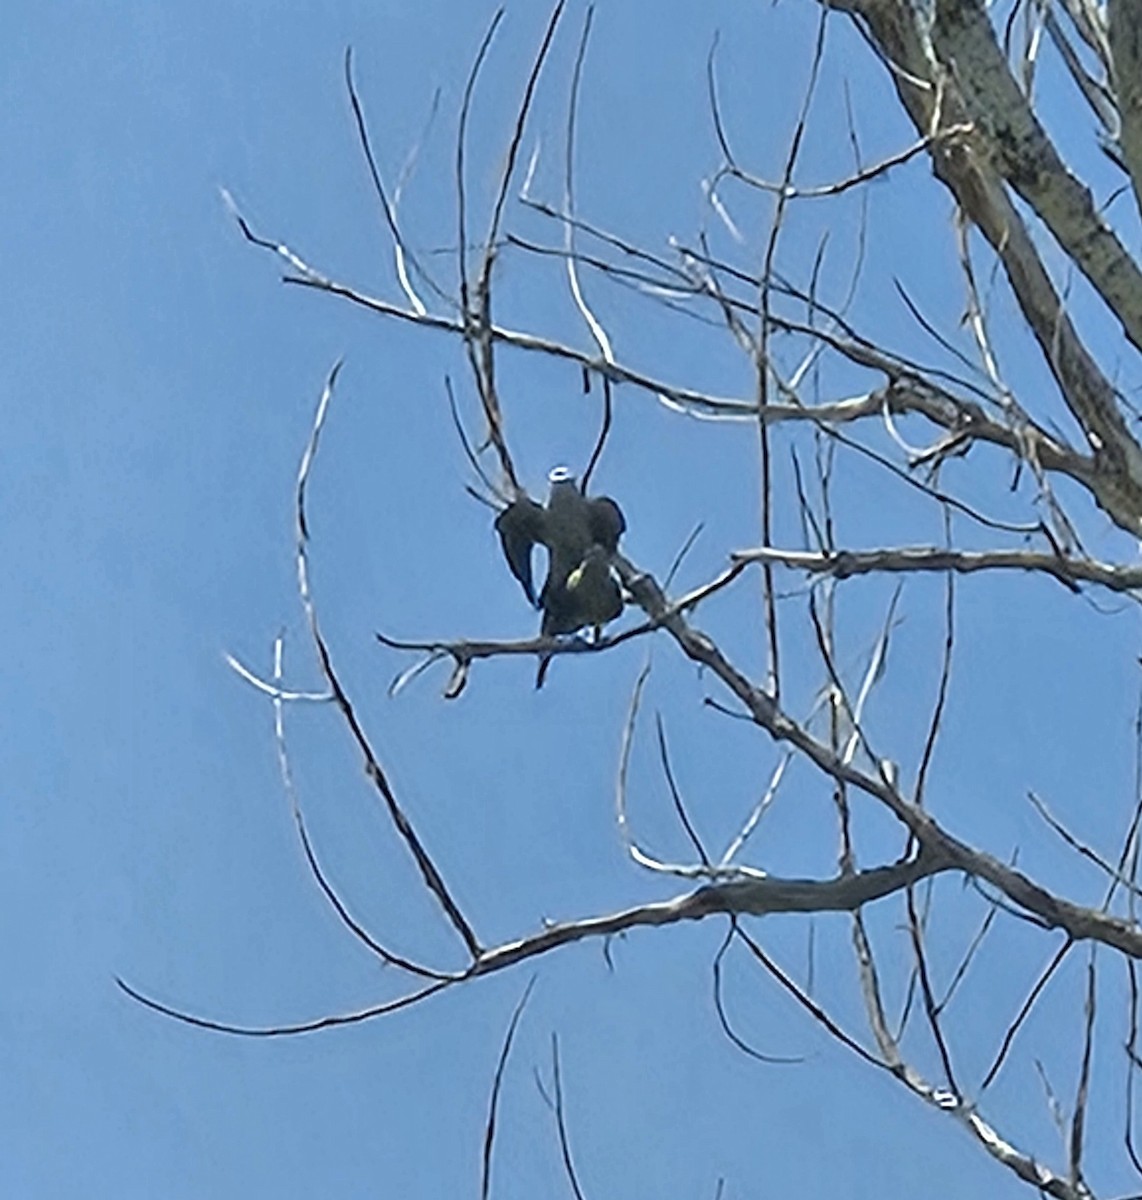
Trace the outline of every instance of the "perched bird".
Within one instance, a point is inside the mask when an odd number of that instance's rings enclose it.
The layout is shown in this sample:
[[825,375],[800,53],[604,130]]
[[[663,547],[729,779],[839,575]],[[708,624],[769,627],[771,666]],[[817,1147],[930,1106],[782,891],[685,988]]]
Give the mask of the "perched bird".
[[[557,467],[549,474],[550,494],[545,508],[524,495],[501,512],[495,523],[510,570],[520,583],[530,603],[547,611],[549,598],[557,605],[562,602],[560,595],[571,573],[583,563],[592,546],[599,546],[609,555],[615,552],[625,527],[625,519],[617,504],[608,497],[586,498],[574,476],[567,468]],[[536,544],[545,546],[548,552],[548,572],[542,591],[536,597],[532,572],[532,550]]]
[[[560,466],[549,474],[550,490],[547,506],[542,506],[524,495],[502,511],[495,523],[510,570],[520,583],[529,601],[543,611],[541,633],[550,637],[574,633],[586,626],[593,626],[597,638],[603,624],[621,615],[623,604],[622,591],[610,563],[625,527],[625,519],[617,504],[608,497],[586,498],[571,471]],[[541,592],[536,597],[532,572],[532,550],[542,544],[548,551],[548,572]],[[544,654],[539,663],[535,687],[542,687],[551,658]]]

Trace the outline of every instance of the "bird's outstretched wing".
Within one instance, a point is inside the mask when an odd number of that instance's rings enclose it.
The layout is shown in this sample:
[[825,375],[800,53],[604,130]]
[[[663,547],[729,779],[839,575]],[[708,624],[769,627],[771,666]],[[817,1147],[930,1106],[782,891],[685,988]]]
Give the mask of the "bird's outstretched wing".
[[611,555],[617,551],[619,541],[626,527],[625,518],[617,503],[609,497],[597,497],[588,501],[588,518],[592,542],[600,546]]
[[533,545],[544,542],[545,511],[542,507],[527,497],[522,497],[511,504],[500,513],[495,522],[495,527],[500,536],[503,551],[511,572],[520,583],[529,601],[535,607],[539,607],[534,588],[531,562]]

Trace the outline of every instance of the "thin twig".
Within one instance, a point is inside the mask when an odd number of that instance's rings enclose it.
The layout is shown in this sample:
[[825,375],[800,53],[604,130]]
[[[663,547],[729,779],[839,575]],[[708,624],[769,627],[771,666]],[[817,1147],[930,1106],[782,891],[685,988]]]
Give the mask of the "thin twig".
[[712,966],[713,996],[716,1014],[724,1034],[733,1045],[754,1060],[770,1065],[788,1065],[805,1061],[802,1057],[786,1057],[763,1053],[751,1045],[734,1030],[725,1007],[722,962],[732,943],[736,930],[736,921],[731,920],[726,935],[713,960]]
[[487,1200],[490,1196],[492,1155],[497,1121],[499,1096],[508,1059],[519,1022],[533,990],[535,982],[534,975],[529,981],[514,1009],[505,1034],[494,1075],[485,1130],[482,1158],[481,1193],[482,1200]]
[[560,1064],[560,1058],[557,1034],[552,1033],[553,1084],[554,1104],[562,1161],[576,1200],[585,1200],[584,1194],[579,1183],[570,1149],[570,1141],[566,1122]]
[[1092,946],[1089,951],[1087,967],[1087,988],[1084,1002],[1083,1037],[1083,1051],[1070,1131],[1069,1151],[1071,1183],[1077,1190],[1084,1185],[1082,1165],[1083,1157],[1084,1133],[1088,1102],[1096,1010],[1096,947]]
[[467,127],[476,82],[492,41],[506,10],[501,6],[494,14],[481,42],[466,82],[459,117],[456,150],[455,174],[457,191],[458,256],[461,302],[466,322],[471,309],[466,255],[468,242],[467,225],[466,169],[465,162],[467,139]]
[[987,1089],[995,1078],[1007,1055],[1018,1031],[1030,1013],[1036,1000],[1060,966],[1074,945],[1074,940],[1068,937],[1055,954],[1034,985],[1019,1012],[1005,1034],[998,1052],[991,1066],[984,1076],[979,1089],[981,1093]]
[[[390,202],[378,168],[352,71],[352,46],[346,46],[344,62],[345,83],[349,95],[359,142],[369,170],[373,188],[379,202],[385,222],[393,239],[398,279],[409,302],[417,313],[425,316],[427,309],[410,282],[405,265],[407,259],[414,269],[440,299],[448,301],[447,295],[435,282],[408,247],[398,226],[396,210],[398,192]],[[437,103],[434,99],[433,112]]]
[[454,900],[435,865],[419,838],[396,796],[333,666],[331,655],[320,629],[308,579],[308,545],[309,535],[306,501],[307,487],[341,363],[338,362],[331,371],[319,401],[310,435],[298,472],[295,501],[296,521],[296,557],[299,594],[321,667],[346,724],[364,759],[366,773],[383,799],[396,830],[415,860],[426,885],[440,904],[449,921],[460,936],[473,960],[478,959],[481,951],[478,939]]
[[[923,806],[928,774],[932,762],[949,692],[950,677],[955,638],[955,594],[954,575],[949,571],[945,580],[944,640],[936,701],[933,708],[917,773],[917,779],[914,797],[918,806]],[[945,530],[950,543],[950,517],[945,513]]]
[[711,861],[686,811],[685,805],[675,779],[669,756],[664,726],[661,713],[656,713],[656,730],[660,761],[676,813],[691,843],[695,849],[703,866],[707,868],[711,868]]

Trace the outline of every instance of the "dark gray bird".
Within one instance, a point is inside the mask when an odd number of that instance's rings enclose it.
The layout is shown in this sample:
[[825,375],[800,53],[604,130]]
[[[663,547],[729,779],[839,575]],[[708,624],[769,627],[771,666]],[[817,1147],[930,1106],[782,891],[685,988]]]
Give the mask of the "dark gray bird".
[[[625,529],[625,519],[617,504],[608,497],[586,498],[570,470],[559,466],[549,474],[550,492],[546,508],[525,496],[510,504],[495,521],[509,567],[532,604],[543,610],[541,633],[549,637],[574,633],[586,626],[593,626],[597,638],[602,626],[622,613],[622,591],[609,562]],[[542,544],[548,551],[548,571],[542,591],[536,598],[532,573],[532,550]],[[552,656],[543,655],[537,668],[536,687],[542,687]]]
[[[529,601],[547,613],[551,604],[567,609],[565,590],[570,575],[584,563],[591,548],[598,545],[608,556],[616,551],[625,526],[625,519],[617,504],[608,497],[586,498],[569,469],[559,466],[549,474],[550,494],[545,508],[524,495],[502,511],[495,523],[510,570],[520,583]],[[532,572],[532,552],[535,545],[542,545],[548,550],[548,572],[542,591],[536,597]],[[567,616],[557,620],[561,625],[571,618]],[[596,567],[587,581],[589,587]]]

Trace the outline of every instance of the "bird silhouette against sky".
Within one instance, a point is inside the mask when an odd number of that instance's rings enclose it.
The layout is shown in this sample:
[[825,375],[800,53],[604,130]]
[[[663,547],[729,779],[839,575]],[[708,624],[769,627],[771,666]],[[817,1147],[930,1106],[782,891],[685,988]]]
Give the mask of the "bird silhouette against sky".
[[[617,503],[608,497],[587,498],[572,473],[566,467],[557,467],[549,474],[550,492],[546,507],[523,495],[502,511],[495,523],[508,565],[532,605],[543,610],[541,632],[547,636],[572,634],[587,626],[597,630],[623,612],[622,591],[609,563],[627,523]],[[541,544],[548,552],[548,570],[542,590],[536,596],[532,568],[533,549]],[[537,686],[541,686],[547,660],[541,662]]]

